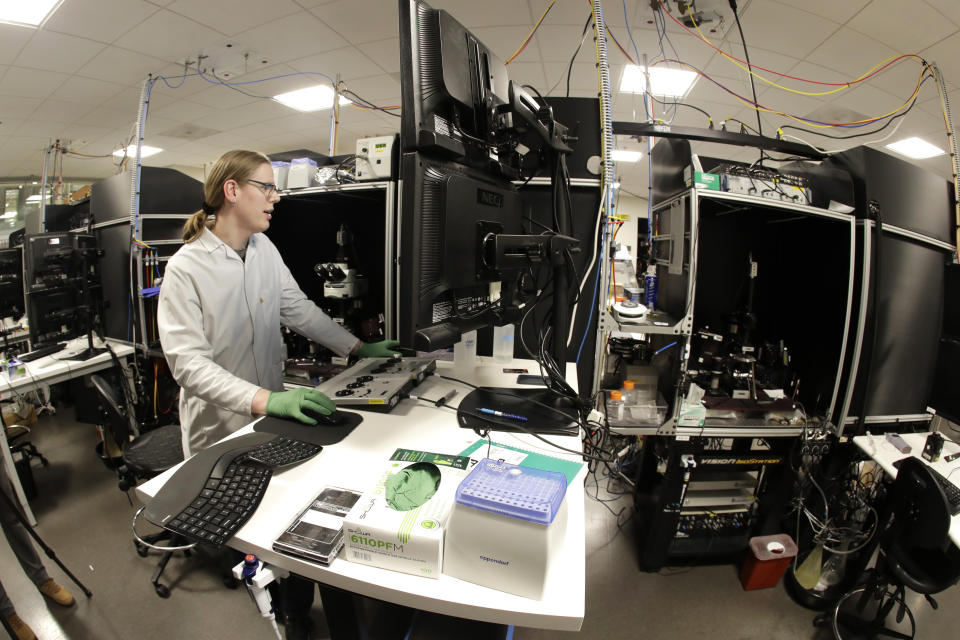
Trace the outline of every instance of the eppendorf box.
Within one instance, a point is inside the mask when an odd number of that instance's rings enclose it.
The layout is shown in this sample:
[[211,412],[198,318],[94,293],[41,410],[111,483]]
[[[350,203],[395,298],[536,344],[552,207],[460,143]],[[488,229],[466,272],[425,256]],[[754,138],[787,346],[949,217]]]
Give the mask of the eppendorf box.
[[457,487],[466,474],[470,463],[468,457],[401,449],[397,449],[377,479],[375,486],[364,493],[344,519],[346,558],[352,561],[420,576],[438,578],[442,568],[444,531],[455,497]]

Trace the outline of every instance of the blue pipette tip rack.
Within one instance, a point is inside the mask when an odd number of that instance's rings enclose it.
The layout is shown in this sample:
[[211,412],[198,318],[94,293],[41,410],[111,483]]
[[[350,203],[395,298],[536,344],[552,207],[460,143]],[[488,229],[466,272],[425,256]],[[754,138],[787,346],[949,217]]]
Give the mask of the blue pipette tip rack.
[[481,460],[459,486],[456,493],[456,502],[462,505],[539,524],[551,524],[561,505],[566,491],[566,479],[563,473],[514,465],[485,458]]

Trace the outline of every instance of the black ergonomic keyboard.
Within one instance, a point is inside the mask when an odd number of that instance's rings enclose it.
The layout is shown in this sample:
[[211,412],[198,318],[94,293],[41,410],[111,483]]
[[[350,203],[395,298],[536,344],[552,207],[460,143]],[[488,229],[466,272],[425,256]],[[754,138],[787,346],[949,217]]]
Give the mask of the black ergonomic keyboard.
[[215,464],[200,492],[192,502],[162,526],[192,541],[221,545],[232,536],[253,514],[265,493],[274,469],[291,465],[311,457],[320,451],[322,447],[281,437],[277,437],[252,449],[241,452],[226,452]]
[[66,342],[60,342],[19,355],[18,358],[21,362],[31,362],[41,358],[58,352],[64,349]]
[[[960,511],[960,487],[954,484],[948,479],[931,466],[927,464],[927,468],[930,470],[931,474],[943,490],[947,500],[948,505],[951,515],[957,515]],[[899,469],[903,459],[894,462],[893,466]]]

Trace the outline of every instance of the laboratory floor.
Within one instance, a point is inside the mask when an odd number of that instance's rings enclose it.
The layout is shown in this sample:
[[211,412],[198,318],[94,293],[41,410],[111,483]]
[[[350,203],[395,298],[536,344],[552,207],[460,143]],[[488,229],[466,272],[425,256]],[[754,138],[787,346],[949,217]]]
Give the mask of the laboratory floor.
[[[149,582],[157,559],[138,557],[130,538],[130,522],[136,508],[117,487],[116,476],[101,463],[94,450],[98,438],[94,425],[75,423],[73,407],[64,406],[54,415],[43,415],[34,427],[34,441],[51,463],[47,468],[34,463],[33,474],[39,495],[30,503],[39,521],[38,533],[58,556],[94,592],[87,600],[49,559],[43,559],[53,577],[71,589],[79,602],[68,610],[46,602],[23,574],[4,538],[0,543],[0,577],[20,616],[30,624],[41,640],[156,640],[174,638],[268,640],[275,637],[267,622],[260,618],[244,590],[228,590],[222,585],[217,559],[204,555],[171,560],[163,577],[172,590],[170,599],[159,599]],[[587,499],[586,574],[586,611],[581,632],[573,633],[517,628],[513,636],[517,640],[563,639],[708,638],[804,640],[830,637],[810,624],[815,614],[796,605],[781,587],[748,592],[741,590],[736,567],[730,565],[664,569],[660,574],[641,573],[637,568],[627,497],[603,504]],[[940,611],[934,611],[916,594],[908,599],[917,619],[917,638],[936,640],[956,637],[956,612],[960,607],[960,591],[956,587],[938,596]],[[483,637],[490,630],[474,623],[431,625],[424,623],[410,636],[411,640],[432,638],[466,640]],[[318,596],[312,612],[315,639],[328,637]],[[388,635],[391,624],[372,624],[374,640],[405,637],[404,631]],[[395,620],[404,613],[372,603],[369,615]],[[628,521],[620,528],[611,510],[627,509],[619,518]],[[591,479],[587,490],[594,495],[596,488]]]

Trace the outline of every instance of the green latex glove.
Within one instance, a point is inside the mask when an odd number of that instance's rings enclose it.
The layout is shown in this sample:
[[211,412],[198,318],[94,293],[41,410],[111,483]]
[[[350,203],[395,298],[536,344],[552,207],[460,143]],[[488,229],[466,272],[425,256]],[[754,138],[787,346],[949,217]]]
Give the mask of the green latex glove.
[[395,340],[384,340],[379,342],[367,343],[363,343],[356,353],[359,357],[390,357],[396,355],[399,351],[399,342]]
[[317,390],[304,388],[282,392],[271,392],[268,398],[266,406],[266,415],[282,418],[291,418],[308,425],[316,425],[318,421],[303,412],[306,410],[325,415],[333,413],[336,409],[335,403],[325,395]]

